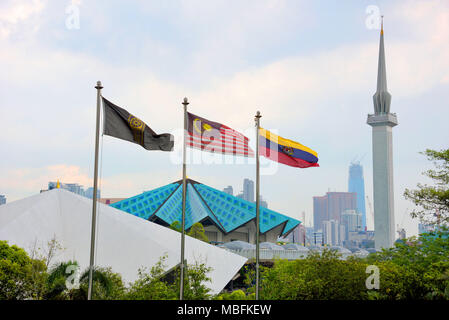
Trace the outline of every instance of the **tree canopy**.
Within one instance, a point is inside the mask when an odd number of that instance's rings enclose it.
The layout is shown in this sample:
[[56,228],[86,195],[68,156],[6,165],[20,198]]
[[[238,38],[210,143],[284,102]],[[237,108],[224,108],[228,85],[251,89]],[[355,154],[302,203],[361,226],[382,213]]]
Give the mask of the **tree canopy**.
[[411,217],[420,219],[424,223],[434,225],[449,224],[449,149],[445,149],[438,151],[427,149],[423,154],[427,156],[428,160],[432,161],[436,169],[431,169],[424,172],[423,174],[433,180],[435,185],[431,186],[419,183],[416,190],[412,190],[406,189],[404,193],[405,198],[410,200],[418,207],[411,212]]

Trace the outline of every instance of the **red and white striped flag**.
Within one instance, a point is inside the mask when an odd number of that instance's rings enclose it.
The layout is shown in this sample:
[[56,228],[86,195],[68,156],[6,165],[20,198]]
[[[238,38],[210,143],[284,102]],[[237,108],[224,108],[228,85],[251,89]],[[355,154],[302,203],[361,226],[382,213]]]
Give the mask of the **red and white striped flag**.
[[249,139],[240,133],[225,125],[202,118],[191,113],[187,112],[188,117],[187,122],[186,145],[193,148],[205,151],[224,154],[245,156],[246,157],[254,157],[255,154],[248,144]]

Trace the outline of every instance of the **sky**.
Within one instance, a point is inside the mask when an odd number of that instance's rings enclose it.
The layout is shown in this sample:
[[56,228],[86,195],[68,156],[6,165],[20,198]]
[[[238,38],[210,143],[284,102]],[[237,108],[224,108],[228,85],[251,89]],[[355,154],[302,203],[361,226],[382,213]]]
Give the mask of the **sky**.
[[[320,196],[329,191],[347,191],[350,161],[359,160],[363,166],[366,192],[372,203],[372,162],[371,127],[366,124],[367,115],[374,112],[372,97],[376,89],[380,15],[384,15],[384,29],[388,90],[392,96],[391,111],[397,114],[399,125],[393,129],[395,216],[396,224],[407,229],[407,235],[417,234],[417,222],[408,216],[414,205],[403,197],[405,188],[415,188],[418,183],[432,183],[421,174],[433,165],[420,153],[428,148],[440,150],[449,146],[449,1],[387,1],[215,0],[143,1],[91,0],[87,1],[1,0],[0,5],[0,194],[4,194],[9,202],[33,195],[46,188],[49,181],[81,184],[87,188],[93,184],[95,133],[96,81],[103,81],[103,96],[143,120],[157,133],[172,133],[176,136],[174,153],[147,151],[137,145],[108,136],[100,137],[100,186],[102,197],[127,197],[182,179],[181,151],[183,142],[179,135],[183,124],[182,99],[188,96],[190,112],[227,125],[245,134],[254,146],[254,116],[257,110],[262,113],[261,126],[289,139],[297,141],[318,152],[320,168],[297,169],[261,159],[261,193],[271,209],[300,220],[305,211],[305,225],[312,225],[313,196]],[[187,177],[219,189],[232,185],[235,193],[242,191],[244,178],[256,179],[254,161],[226,157],[225,162],[201,151],[188,151]],[[372,230],[373,220],[367,205],[367,227]]]

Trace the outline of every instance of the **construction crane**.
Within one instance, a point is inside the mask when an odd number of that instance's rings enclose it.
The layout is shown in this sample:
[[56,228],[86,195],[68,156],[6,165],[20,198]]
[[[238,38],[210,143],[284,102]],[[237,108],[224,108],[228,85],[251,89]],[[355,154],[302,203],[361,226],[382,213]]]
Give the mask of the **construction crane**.
[[403,211],[400,224],[397,224],[397,232],[400,239],[402,239],[406,238],[406,232],[404,228],[403,229],[404,219],[406,215],[409,211],[409,208],[408,208],[404,211]]
[[366,155],[366,151],[362,156],[357,155],[352,159],[351,163],[354,164],[358,163],[360,164],[362,160],[363,160]]

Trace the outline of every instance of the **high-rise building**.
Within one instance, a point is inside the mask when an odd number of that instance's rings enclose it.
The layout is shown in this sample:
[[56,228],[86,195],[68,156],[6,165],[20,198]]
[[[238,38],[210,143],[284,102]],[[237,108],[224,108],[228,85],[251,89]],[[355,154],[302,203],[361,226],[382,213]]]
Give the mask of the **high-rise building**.
[[[92,187],[90,187],[85,190],[84,195],[88,198],[93,199],[94,188]],[[99,189],[97,189],[97,199],[100,199],[101,197],[101,193]]]
[[233,195],[233,187],[231,186],[229,186],[225,188],[224,187],[223,192],[224,192],[228,194]]
[[[255,201],[254,182],[252,180],[245,178],[243,184],[243,191],[242,191],[236,195],[236,197],[247,201],[255,203]],[[268,204],[266,200],[263,199],[262,195],[260,195],[260,206],[266,208],[268,208]],[[223,191],[231,195],[233,195],[233,190],[232,186],[229,186],[225,188],[224,187]]]
[[335,220],[336,221],[341,222],[341,215],[343,211],[348,210],[356,210],[357,200],[356,193],[346,192],[327,192],[325,196],[318,197],[314,197],[314,227],[316,232],[321,229],[323,221]]
[[321,230],[323,221],[329,220],[328,219],[327,200],[327,196],[315,196],[317,197],[313,197],[313,216],[314,230],[316,231]]
[[362,230],[365,230],[367,225],[366,222],[366,215],[365,194],[363,168],[361,164],[357,162],[358,163],[351,163],[349,170],[348,188],[348,192],[353,192],[357,194],[356,204],[356,208],[357,212],[361,213],[362,217],[362,222],[361,224]]
[[406,239],[406,230],[404,228],[400,228],[398,231],[398,239],[402,240]]
[[385,61],[384,42],[383,21],[380,36],[377,83],[377,90],[373,97],[374,108],[375,114],[368,114],[367,124],[372,126],[373,179],[374,211],[375,243],[375,249],[388,248],[393,246],[395,239],[394,208],[393,177],[393,161],[392,128],[398,124],[397,115],[390,112],[391,96],[387,89],[386,68]]
[[311,236],[310,239],[311,240],[310,244],[316,246],[320,246],[324,244],[324,242],[323,233],[320,228],[318,231],[314,231]]
[[244,198],[243,199],[248,201],[253,202],[255,201],[254,188],[254,183],[252,180],[245,178],[243,184],[243,194]]
[[49,182],[48,185],[48,190],[51,190],[58,187],[58,182],[60,188],[67,190],[80,195],[84,196],[84,190],[82,186],[76,183],[60,183],[59,181],[57,182]]
[[[87,197],[92,199],[93,197],[93,188],[91,187],[86,190],[84,190],[83,186],[82,186],[77,183],[63,183],[58,181],[56,182],[48,182],[48,190],[51,190],[57,188],[61,188],[69,191],[79,195]],[[100,199],[101,192],[98,188],[97,193],[97,199]],[[41,192],[48,191],[46,190],[41,190]]]
[[5,195],[0,195],[0,205],[5,204],[6,204],[6,199]]
[[323,240],[324,244],[326,244],[334,246],[338,246],[342,245],[343,241],[346,240],[345,235],[345,227],[338,222],[340,221],[334,220],[329,220],[327,221],[323,221],[322,228],[323,236]]
[[429,232],[433,232],[435,229],[433,225],[426,224],[420,223],[418,225],[418,234],[428,233]]
[[268,205],[267,201],[265,201],[262,197],[261,195],[260,197],[260,207],[268,208]]
[[306,229],[302,223],[300,224],[292,230],[286,238],[282,238],[289,242],[296,243],[304,245],[306,244]]
[[359,232],[364,230],[362,227],[362,214],[358,212],[355,210],[346,210],[342,212],[341,219],[341,223],[345,228],[345,238],[349,240],[349,234],[352,232]]

